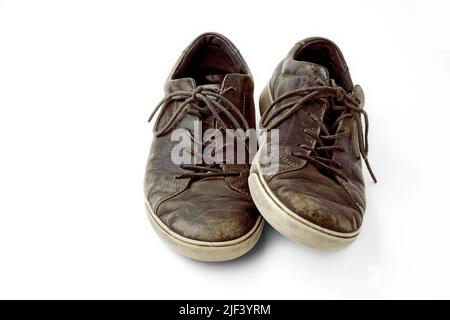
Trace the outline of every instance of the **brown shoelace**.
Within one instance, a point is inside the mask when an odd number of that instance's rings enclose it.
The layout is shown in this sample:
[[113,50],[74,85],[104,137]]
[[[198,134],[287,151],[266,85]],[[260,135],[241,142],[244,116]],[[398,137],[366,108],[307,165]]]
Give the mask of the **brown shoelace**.
[[[341,120],[347,118],[351,118],[355,119],[357,126],[359,151],[374,182],[378,182],[368,161],[368,138],[369,122],[367,113],[362,107],[359,101],[341,87],[336,86],[316,86],[304,89],[299,89],[291,91],[277,98],[265,111],[261,117],[261,126],[267,130],[273,129],[301,109],[305,103],[317,100],[321,100],[329,98],[334,98],[337,102],[343,104],[334,106],[332,110],[342,111],[341,115],[336,119],[330,129],[335,129]],[[308,113],[311,118],[320,125],[322,134],[316,135],[306,130],[303,131],[318,142],[313,149],[303,145],[299,146],[310,154],[295,152],[292,155],[299,157],[327,170],[344,179],[349,180],[341,170],[342,166],[339,162],[332,160],[330,152],[335,151],[344,151],[341,147],[333,145],[329,146],[325,145],[323,141],[328,140],[335,140],[339,137],[349,133],[330,134],[329,130],[323,122],[312,114]],[[300,99],[283,104],[276,108],[282,101],[293,97],[298,97]],[[363,115],[364,121],[364,130],[361,119],[360,115]],[[324,156],[320,156],[319,152],[323,152]]]
[[[160,129],[157,129],[161,120],[163,112],[159,112],[153,131],[155,136],[161,136],[173,130],[182,118],[187,114],[193,114],[197,116],[201,119],[207,115],[212,115],[223,130],[227,128],[222,115],[231,122],[235,129],[239,129],[248,130],[249,126],[246,120],[239,109],[229,100],[223,96],[223,94],[234,89],[233,87],[229,87],[221,91],[209,88],[198,87],[191,91],[185,90],[177,91],[170,94],[163,98],[154,109],[148,120],[150,123],[160,108],[164,110],[170,103],[178,103],[172,115]],[[224,176],[237,176],[241,173],[233,171],[226,171],[224,167],[217,164],[181,164],[180,167],[191,172],[174,177],[177,179],[190,178],[202,178]]]

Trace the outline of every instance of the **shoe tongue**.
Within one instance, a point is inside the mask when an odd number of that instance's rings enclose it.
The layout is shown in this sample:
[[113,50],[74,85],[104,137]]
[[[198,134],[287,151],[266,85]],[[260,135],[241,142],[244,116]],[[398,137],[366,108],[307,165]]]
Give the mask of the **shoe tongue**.
[[180,90],[184,90],[189,91],[193,90],[197,87],[199,87],[211,89],[216,89],[220,90],[222,86],[222,83],[206,84],[200,85],[196,85],[195,79],[191,78],[181,78],[177,79],[169,80],[166,84],[165,88],[166,94],[169,94]]
[[[249,110],[252,106],[248,98],[245,100],[246,92],[253,92],[253,84],[252,77],[247,74],[227,74],[223,79],[222,83],[196,85],[194,78],[182,78],[169,80],[166,84],[165,89],[166,95],[180,90],[187,91],[191,91],[198,87],[217,90],[219,92],[223,89],[231,87],[234,89],[223,93],[223,96],[236,106],[244,115],[246,118],[250,117],[252,113],[249,111],[245,113],[245,109]],[[204,131],[210,128],[216,128],[218,125],[211,114],[203,119],[203,131]],[[172,104],[167,113],[169,117],[172,115],[175,104]],[[224,116],[224,123],[232,125]]]
[[215,89],[220,90],[222,86],[221,82],[220,84],[208,84],[198,85],[198,87],[209,89]]
[[[202,119],[202,128],[203,134],[204,134],[206,130],[215,128],[216,125],[214,117],[213,117],[211,113],[210,115],[206,116]],[[219,92],[222,86],[222,84],[203,84],[196,87],[201,88],[217,90]]]
[[[235,106],[243,115],[249,121],[251,113],[250,109],[252,108],[249,96],[249,92],[253,92],[253,81],[251,75],[245,74],[232,73],[226,75],[223,79],[221,83],[199,85],[199,87],[217,90],[221,95]],[[217,123],[214,122],[211,114],[205,125],[210,126],[217,127]],[[230,120],[222,114],[223,121],[230,128],[234,128]],[[237,115],[233,113],[235,117],[239,117]]]
[[303,61],[299,61],[292,59],[287,59],[282,67],[280,78],[281,77],[288,81],[278,81],[274,91],[276,98],[293,90],[300,89],[305,89],[313,86],[324,85],[329,85],[330,81],[328,70],[322,66],[314,63]]
[[[222,83],[206,84],[201,85],[197,85],[195,80],[192,78],[186,77],[188,78],[182,78],[170,80],[166,83],[165,90],[167,95],[178,91],[192,91],[198,88],[214,89],[219,92],[222,86]],[[201,119],[202,134],[208,129],[215,128],[215,123],[213,115],[209,115]],[[180,123],[179,126],[183,128],[187,128],[193,130],[193,124],[194,116],[188,115],[183,118]],[[168,108],[168,112],[165,112],[164,116],[167,118],[165,121],[172,115],[175,108],[176,104],[173,104]]]
[[[273,91],[275,99],[294,90],[300,89],[304,89],[315,86],[322,86],[331,84],[328,71],[325,67],[313,63],[302,61],[297,61],[293,59],[286,59],[282,66],[281,73]],[[280,132],[280,137],[283,136],[284,144],[293,145],[303,144],[312,148],[314,144],[312,139],[304,133],[302,129],[307,129],[311,132],[318,135],[320,131],[320,127],[318,123],[307,120],[300,120],[310,118],[297,114],[303,114],[310,113],[315,115],[321,122],[328,106],[328,102],[313,100],[303,105],[302,109],[293,115],[298,126],[298,129],[291,130],[292,121],[285,121],[279,126]],[[293,96],[284,100],[279,106],[292,101],[297,101],[300,97]]]

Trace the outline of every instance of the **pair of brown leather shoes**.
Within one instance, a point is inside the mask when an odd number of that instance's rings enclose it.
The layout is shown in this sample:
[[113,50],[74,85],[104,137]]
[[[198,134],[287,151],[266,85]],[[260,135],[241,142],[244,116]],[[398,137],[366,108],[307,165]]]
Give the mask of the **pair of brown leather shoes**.
[[[297,43],[276,68],[260,99],[261,129],[267,137],[253,158],[249,134],[240,140],[245,149],[231,144],[237,139],[228,139],[229,131],[245,133],[256,130],[253,94],[254,83],[248,66],[235,46],[224,36],[213,33],[199,35],[185,50],[170,74],[165,86],[165,97],[155,109],[149,121],[160,110],[154,126],[154,136],[146,168],[144,189],[146,205],[150,219],[158,234],[180,253],[191,258],[204,261],[222,261],[237,258],[251,249],[259,239],[265,220],[289,239],[323,250],[335,250],[345,247],[357,237],[362,223],[365,207],[364,184],[361,168],[361,158],[365,161],[374,180],[374,176],[367,162],[367,115],[363,109],[364,97],[361,87],[354,85],[341,52],[333,42],[322,38],[310,38]],[[204,150],[212,147],[213,161],[206,159]],[[222,149],[227,151],[225,157],[213,158]],[[236,160],[242,150],[246,151],[240,162]],[[267,159],[271,159],[272,170],[267,170]],[[216,134],[223,133],[223,139]]]

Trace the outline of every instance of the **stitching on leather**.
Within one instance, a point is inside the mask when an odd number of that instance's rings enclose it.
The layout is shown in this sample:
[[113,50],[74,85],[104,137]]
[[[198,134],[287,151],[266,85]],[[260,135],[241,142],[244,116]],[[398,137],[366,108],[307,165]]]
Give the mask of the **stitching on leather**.
[[246,104],[246,94],[244,90],[243,97],[243,116],[245,119]]
[[171,156],[171,155],[173,148],[173,141],[170,141],[168,152],[168,154],[170,162],[168,160],[167,163],[166,168],[168,171],[171,161],[172,161]]
[[295,113],[291,118],[291,120],[289,126],[283,139],[282,144],[285,144],[286,142],[292,127],[295,119],[297,115],[297,113]]
[[341,185],[348,196],[349,196],[353,203],[352,203],[357,212],[363,217],[363,212],[361,212],[360,208],[358,205],[358,201],[352,196],[352,192],[350,191],[353,191],[349,184],[347,183],[342,179],[338,177],[337,178],[338,182],[339,180],[339,185]]
[[274,90],[273,94],[275,95],[276,91],[277,90],[279,81],[282,76],[283,75],[281,75],[277,77],[274,84]]

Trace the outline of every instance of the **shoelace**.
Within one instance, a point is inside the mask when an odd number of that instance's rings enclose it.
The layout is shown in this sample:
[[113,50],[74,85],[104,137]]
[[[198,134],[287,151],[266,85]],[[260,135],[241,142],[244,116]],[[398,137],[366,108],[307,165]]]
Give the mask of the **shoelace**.
[[[192,91],[184,90],[177,91],[168,95],[161,100],[155,108],[147,121],[151,122],[158,110],[167,108],[172,103],[177,102],[181,102],[175,109],[172,115],[166,123],[159,130],[157,128],[162,116],[163,112],[159,112],[153,131],[155,136],[161,136],[173,130],[186,113],[190,113],[202,118],[206,115],[212,114],[222,128],[226,129],[227,127],[222,117],[222,114],[230,120],[235,129],[239,129],[248,130],[249,126],[246,120],[239,109],[229,100],[222,95],[231,90],[236,90],[232,86],[220,91],[209,88],[198,87]],[[176,176],[175,179],[192,178],[202,178],[224,176],[237,176],[241,173],[233,171],[225,171],[224,167],[217,164],[180,164],[181,168],[192,172]]]
[[[368,160],[368,138],[369,122],[367,113],[362,107],[360,101],[353,97],[351,93],[346,92],[342,87],[334,85],[335,86],[316,86],[304,89],[299,89],[291,91],[277,98],[265,111],[261,117],[261,126],[267,130],[274,128],[301,109],[305,103],[315,100],[322,100],[328,98],[335,98],[338,103],[343,105],[335,106],[333,110],[342,111],[341,115],[337,118],[331,128],[335,129],[341,120],[348,118],[354,118],[357,125],[359,151],[374,182],[378,182]],[[329,140],[334,140],[343,135],[348,134],[348,132],[336,134],[331,134],[323,122],[312,114],[308,113],[311,118],[320,125],[321,130],[324,134],[315,135],[307,130],[303,131],[317,141],[315,148],[310,148],[304,145],[299,145],[303,150],[310,151],[310,155],[299,152],[293,152],[292,155],[302,158],[321,167],[346,180],[349,180],[341,170],[343,166],[338,162],[331,159],[330,151],[345,151],[338,146],[326,146],[322,141]],[[298,97],[300,99],[286,103],[275,108],[282,101],[293,97]],[[363,115],[364,121],[364,131],[361,119],[360,115]],[[325,153],[325,157],[319,155],[319,151]]]

